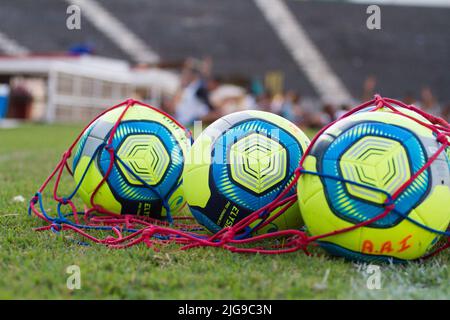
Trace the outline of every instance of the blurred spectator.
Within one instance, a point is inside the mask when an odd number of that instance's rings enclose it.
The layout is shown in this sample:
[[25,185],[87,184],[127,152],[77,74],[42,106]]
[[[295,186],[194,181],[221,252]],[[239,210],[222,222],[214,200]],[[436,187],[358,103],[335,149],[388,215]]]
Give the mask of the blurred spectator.
[[272,97],[269,92],[264,92],[264,93],[256,97],[256,104],[258,109],[262,111],[271,112],[272,108]]
[[7,116],[8,118],[25,119],[30,118],[33,99],[31,94],[28,89],[24,86],[19,84],[19,85],[12,87],[10,93],[9,102],[9,106]]
[[225,84],[220,86],[211,92],[211,101],[215,107],[216,113],[227,114],[238,111],[249,109],[246,99],[246,91],[242,88],[238,86],[230,84]]
[[253,78],[251,82],[250,87],[251,94],[252,94],[256,97],[260,96],[260,95],[264,94],[265,91],[264,86],[261,80],[257,78]]
[[285,103],[286,97],[284,94],[277,93],[272,95],[271,110],[271,112],[276,114],[280,115],[282,111],[283,105]]
[[352,107],[350,105],[346,104],[342,104],[336,112],[336,119],[340,118],[341,117],[346,113],[352,109]]
[[202,79],[199,87],[197,90],[196,95],[198,99],[208,106],[209,110],[213,111],[215,108],[211,102],[210,93],[215,90],[220,86],[221,81],[219,78],[215,77],[208,77]]
[[432,93],[431,89],[428,87],[423,87],[421,91],[421,100],[419,104],[419,108],[420,107],[426,112],[431,114],[435,116],[440,116],[441,114],[441,109],[434,96]]
[[403,100],[404,103],[408,105],[416,105],[417,103],[417,101],[412,92],[407,92],[404,97]]
[[369,75],[365,80],[363,87],[363,91],[362,98],[361,96],[362,101],[368,101],[372,99],[373,99],[375,93],[375,89],[377,81],[376,82],[376,77],[372,75]]
[[328,124],[333,121],[337,119],[336,111],[335,107],[331,104],[325,104],[320,112],[311,112],[306,115],[306,125],[309,127],[318,129]]
[[[257,78],[250,80],[234,75],[239,82],[231,80],[227,82],[211,74],[212,61],[209,57],[200,61],[191,58],[186,60],[182,72],[180,88],[172,101],[164,100],[163,109],[175,115],[181,123],[187,125],[196,120],[211,122],[224,115],[241,110],[256,109],[279,114],[299,126],[318,129],[341,117],[353,107],[349,104],[343,104],[338,107],[330,103],[324,104],[319,111],[314,100],[310,102],[306,101],[305,108],[301,103],[301,98],[299,94],[291,90],[281,94],[272,95]],[[424,87],[421,91],[420,102],[418,102],[412,92],[406,92],[403,101],[409,105],[416,105],[425,111],[448,120],[450,116],[450,105],[441,108],[434,97],[430,88]],[[362,101],[367,101],[373,99],[377,82],[376,76],[370,75],[365,80],[363,86]]]
[[168,95],[164,95],[161,97],[160,106],[161,110],[169,114],[174,114],[174,108],[172,99],[167,96]]
[[211,111],[212,106],[209,102],[209,98],[208,94],[204,92],[207,88],[210,73],[211,61],[207,60],[200,62],[188,57],[183,67],[180,83],[180,87],[175,96],[173,102],[173,107],[175,116],[183,125],[191,125],[195,120],[200,120],[208,116]]
[[441,113],[442,118],[448,122],[450,122],[450,103],[449,103],[445,105],[442,110],[442,115]]
[[281,115],[285,118],[298,125],[300,125],[303,121],[304,113],[300,104],[301,99],[299,94],[293,91],[287,91],[284,97],[284,101],[281,107]]
[[326,121],[324,121],[323,114],[319,112],[306,112],[304,116],[304,122],[303,122],[305,127],[315,129],[320,129],[324,125]]
[[323,119],[324,124],[327,124],[331,122],[337,120],[336,109],[332,104],[325,104],[323,107],[322,112],[323,110]]

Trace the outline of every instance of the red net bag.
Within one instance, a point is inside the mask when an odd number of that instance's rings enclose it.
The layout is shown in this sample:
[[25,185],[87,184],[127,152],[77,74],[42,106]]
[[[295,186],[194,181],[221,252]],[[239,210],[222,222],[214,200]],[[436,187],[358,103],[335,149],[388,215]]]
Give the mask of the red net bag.
[[[378,96],[356,107],[318,132],[305,152],[291,182],[272,202],[242,219],[233,225],[225,228],[212,235],[206,232],[183,210],[173,214],[171,198],[178,183],[172,183],[172,187],[155,189],[148,182],[159,177],[150,177],[146,180],[136,176],[127,177],[152,191],[159,214],[143,216],[122,208],[121,213],[106,209],[94,201],[114,171],[114,166],[132,166],[117,150],[113,144],[115,137],[124,129],[123,124],[136,105],[161,113],[150,106],[130,100],[108,109],[91,122],[63,155],[61,160],[30,201],[29,212],[44,221],[45,226],[39,227],[38,231],[50,230],[57,233],[73,232],[79,235],[76,241],[86,243],[83,239],[113,248],[125,248],[143,243],[156,249],[170,243],[179,244],[182,250],[198,247],[218,247],[235,252],[274,254],[293,252],[301,250],[310,255],[308,248],[312,245],[320,245],[331,253],[358,260],[378,260],[391,259],[398,261],[429,257],[449,246],[447,229],[450,219],[450,204],[434,203],[430,199],[450,193],[450,167],[448,153],[450,126],[446,121],[428,114],[419,109],[396,100]],[[102,151],[103,176],[95,187],[88,201],[90,205],[81,210],[74,200],[80,193],[78,184],[66,197],[58,195],[63,175],[75,176],[69,163],[84,132],[106,113],[116,111],[118,116],[97,148]],[[248,232],[248,227],[261,229],[283,214],[292,205],[298,200],[307,228],[277,231],[258,235]],[[381,159],[403,159],[408,165],[407,174],[399,178],[379,177],[375,184],[370,174],[376,152]],[[396,248],[397,242],[384,239],[385,235],[406,232],[414,228],[414,241],[403,243],[403,247]],[[51,216],[44,208],[44,194],[51,188],[57,214]],[[189,136],[186,129],[167,115],[162,114],[170,123]],[[315,193],[326,195],[323,201],[309,201],[313,187]],[[424,204],[423,215],[428,214],[420,219],[410,213]],[[412,137],[420,135],[421,129],[427,137],[427,146],[420,140],[414,142]],[[368,239],[352,237],[356,229],[362,234],[368,233]],[[357,172],[359,164],[366,169],[365,177]],[[354,159],[363,159],[365,151],[373,154],[360,163]],[[317,163],[324,158],[329,165],[321,165]],[[427,247],[421,251],[413,248],[423,245]],[[370,233],[372,229],[377,231],[370,240]],[[292,188],[298,188],[298,192],[292,196]],[[94,164],[89,161],[86,171]],[[308,202],[322,205],[308,205]],[[450,201],[449,197],[440,201]],[[392,166],[386,173],[393,171]],[[380,145],[377,152],[376,144]],[[437,196],[435,190],[440,190]],[[275,214],[270,214],[280,208]]]

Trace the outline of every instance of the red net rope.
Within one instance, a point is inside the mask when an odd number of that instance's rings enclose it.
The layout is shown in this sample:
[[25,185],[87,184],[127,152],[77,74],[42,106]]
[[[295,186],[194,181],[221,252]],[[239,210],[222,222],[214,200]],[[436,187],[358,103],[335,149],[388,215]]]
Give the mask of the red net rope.
[[[204,232],[193,222],[191,217],[174,217],[173,223],[133,215],[119,214],[105,210],[95,202],[95,195],[108,178],[116,157],[114,150],[110,147],[114,134],[127,111],[136,101],[128,100],[105,111],[90,122],[86,128],[106,112],[119,107],[126,106],[113,128],[105,148],[109,152],[110,160],[109,168],[90,198],[90,207],[80,212],[70,197],[62,197],[57,194],[63,173],[73,175],[68,163],[74,148],[83,134],[84,130],[63,155],[61,160],[41,186],[30,202],[29,212],[43,220],[46,225],[35,229],[39,231],[50,230],[57,233],[70,231],[79,235],[83,239],[113,248],[126,248],[142,243],[157,250],[161,246],[171,243],[180,245],[181,251],[198,247],[219,247],[233,252],[271,254],[281,254],[301,250],[310,255],[308,248],[319,240],[327,237],[344,233],[366,226],[389,215],[395,208],[395,201],[415,179],[429,167],[449,145],[450,126],[445,120],[431,115],[412,105],[407,105],[397,100],[376,95],[373,99],[358,106],[323,128],[318,132],[305,152],[294,175],[294,179],[274,201],[249,215],[232,226],[224,228],[214,235],[210,235]],[[303,170],[303,163],[320,135],[336,122],[370,106],[376,106],[367,112],[374,112],[382,108],[387,108],[392,112],[408,118],[433,131],[440,146],[424,165],[393,193],[387,197],[384,211],[379,215],[350,227],[311,237],[303,230],[285,230],[249,237],[248,229],[257,222],[257,230],[267,225],[285,212],[297,199],[297,195],[287,196],[290,190],[296,186],[298,180],[302,174],[312,174]],[[58,215],[53,217],[46,214],[43,203],[43,194],[50,186],[53,181],[52,198],[57,203]],[[427,258],[449,247],[450,243],[450,233],[430,230],[446,237],[447,242],[422,258]],[[425,122],[404,112],[399,107],[412,111],[430,122]],[[64,206],[69,207],[69,213],[63,214],[60,209]],[[159,112],[162,112],[154,107],[138,103]],[[276,208],[281,208],[276,214],[270,215]],[[181,127],[176,120],[166,115]]]

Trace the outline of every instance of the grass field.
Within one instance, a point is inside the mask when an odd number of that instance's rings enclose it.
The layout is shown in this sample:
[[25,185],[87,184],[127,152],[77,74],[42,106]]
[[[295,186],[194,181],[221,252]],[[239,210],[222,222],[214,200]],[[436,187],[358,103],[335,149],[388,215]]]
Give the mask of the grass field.
[[[450,273],[447,267],[450,255],[445,253],[423,264],[413,263],[402,266],[381,265],[381,290],[369,290],[366,285],[368,277],[364,265],[358,265],[323,255],[319,257],[307,257],[301,252],[276,256],[246,255],[233,254],[219,249],[199,249],[183,252],[170,248],[157,253],[141,245],[125,250],[116,250],[94,245],[86,247],[77,245],[55,234],[34,232],[33,228],[41,225],[40,221],[27,215],[27,202],[53,167],[80,128],[75,126],[54,126],[27,125],[14,129],[0,129],[0,299],[36,299],[43,298],[60,299],[117,298],[140,299],[298,299],[302,298],[323,299],[381,299],[450,298]],[[81,289],[71,291],[66,286],[66,267],[77,264],[81,269]],[[26,197],[25,203],[12,201],[17,194]]]

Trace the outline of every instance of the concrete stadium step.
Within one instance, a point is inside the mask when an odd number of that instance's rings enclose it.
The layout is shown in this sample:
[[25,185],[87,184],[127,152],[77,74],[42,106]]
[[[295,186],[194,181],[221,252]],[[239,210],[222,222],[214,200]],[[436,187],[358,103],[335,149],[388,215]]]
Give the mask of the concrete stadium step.
[[68,16],[66,11],[69,4],[67,2],[58,0],[2,0],[0,3],[0,31],[21,45],[29,49],[33,52],[43,53],[54,52],[64,52],[74,45],[86,43],[93,44],[96,54],[117,58],[128,59],[127,55],[123,52],[85,19],[81,18],[81,30],[68,30],[66,26],[66,20]]
[[66,0],[67,3],[78,6],[83,14],[83,18],[88,19],[91,24],[93,25],[134,61],[140,63],[158,63],[160,58],[150,47],[123,23],[95,0]]
[[154,0],[150,1],[138,0],[132,1],[110,0],[97,0],[139,36],[143,39],[166,61],[179,61],[189,56],[200,57],[211,55],[215,61],[214,70],[223,75],[241,75],[262,77],[267,71],[280,70],[285,73],[287,87],[300,90],[303,95],[316,96],[315,91],[304,75],[299,71],[297,66],[275,33],[256,6],[253,1],[229,0]]
[[366,76],[370,74],[376,75],[378,79],[377,90],[384,95],[396,97],[402,97],[408,92],[414,92],[417,98],[421,87],[426,85],[430,86],[441,101],[446,101],[450,99],[450,77],[447,72],[450,68],[450,22],[448,18],[450,14],[450,8],[437,8],[394,6],[381,6],[381,30],[367,30],[366,25],[367,16],[366,11],[367,5],[347,4],[342,3],[308,2],[288,0],[287,4],[295,15],[299,19],[311,38],[334,70],[356,97],[361,95],[362,85]]

